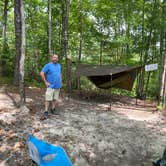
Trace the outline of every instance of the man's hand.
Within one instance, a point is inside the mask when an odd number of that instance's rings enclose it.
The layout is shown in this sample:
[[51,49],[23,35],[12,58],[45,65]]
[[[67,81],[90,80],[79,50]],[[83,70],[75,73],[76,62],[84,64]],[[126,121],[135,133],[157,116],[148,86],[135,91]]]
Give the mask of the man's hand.
[[49,87],[50,85],[50,83],[46,81],[45,83],[46,87]]
[[48,86],[49,88],[50,84],[46,79],[45,73],[41,71],[40,74],[41,77],[47,88]]

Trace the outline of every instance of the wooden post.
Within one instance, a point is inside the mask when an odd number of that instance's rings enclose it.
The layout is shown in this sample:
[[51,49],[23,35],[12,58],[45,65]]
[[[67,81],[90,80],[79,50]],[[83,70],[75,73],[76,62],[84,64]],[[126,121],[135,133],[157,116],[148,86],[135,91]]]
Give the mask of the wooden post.
[[[138,85],[136,87],[136,106],[137,104],[137,96],[138,98],[137,94],[138,90]],[[138,83],[138,71],[136,69],[136,77],[137,81],[136,82]]]
[[[109,110],[112,110],[112,87],[111,85],[110,92],[110,105]],[[110,73],[111,78],[110,82],[111,81],[112,84],[112,73]]]

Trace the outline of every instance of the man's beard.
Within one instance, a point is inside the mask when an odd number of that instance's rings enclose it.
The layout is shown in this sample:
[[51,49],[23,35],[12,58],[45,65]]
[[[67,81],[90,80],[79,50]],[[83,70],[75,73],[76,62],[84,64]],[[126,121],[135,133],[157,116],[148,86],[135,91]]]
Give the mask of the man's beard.
[[52,61],[53,63],[57,63],[59,61]]

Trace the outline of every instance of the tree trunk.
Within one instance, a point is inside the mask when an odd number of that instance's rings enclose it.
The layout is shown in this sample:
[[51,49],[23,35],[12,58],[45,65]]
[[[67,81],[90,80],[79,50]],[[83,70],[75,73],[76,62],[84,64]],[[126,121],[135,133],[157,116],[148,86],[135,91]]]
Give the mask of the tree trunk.
[[63,58],[64,54],[64,25],[65,15],[64,17],[65,13],[65,5],[64,1],[61,1],[61,30],[59,35],[60,37],[60,47],[61,45],[60,52],[60,56],[59,61],[61,62]]
[[146,98],[148,90],[149,83],[151,75],[151,71],[149,71],[148,74],[147,80],[145,86],[145,98]]
[[[125,31],[126,35],[125,33],[127,39],[131,38],[130,37],[130,26],[131,22],[130,24],[131,10],[132,8],[131,1],[127,1],[129,2],[126,4],[126,10],[124,10],[124,15],[126,23],[125,22],[126,26],[126,33]],[[123,51],[122,52],[121,56],[124,56],[124,58],[122,57],[123,60],[125,58],[125,61],[127,57],[127,60],[130,56],[130,46],[129,42],[127,42],[125,48],[125,54],[123,54]],[[122,45],[122,51],[123,50],[123,46]]]
[[[148,52],[150,45],[151,41],[152,29],[151,27],[150,33],[146,44],[145,51],[145,53],[143,61],[143,65],[144,67],[147,63],[148,57]],[[145,71],[143,68],[140,82],[140,96],[143,96],[144,99],[145,96],[144,88],[145,86],[145,79],[144,81],[145,77]]]
[[[6,53],[7,43],[6,31],[7,29],[7,14],[8,0],[5,0],[4,3],[4,11],[3,20],[4,18],[3,22],[4,20],[3,27],[3,35],[2,33],[3,41],[3,53]],[[2,59],[3,61],[3,57],[1,54],[0,56],[0,77],[2,77],[3,71],[2,72],[3,67],[2,64],[3,66]]]
[[4,18],[3,31],[3,41],[4,47],[6,44],[7,40],[6,36],[7,24],[7,10],[8,4],[8,0],[5,0],[4,3]]
[[102,65],[102,61],[103,51],[103,40],[101,40],[100,43],[100,65]]
[[166,4],[166,0],[164,0],[162,4],[163,8],[162,9],[161,25],[160,42],[160,67],[161,65],[160,69],[159,82],[159,95],[158,102],[160,106],[165,107],[166,107],[166,37],[165,24],[165,20],[166,16],[165,18]]
[[[81,16],[80,20],[79,31],[80,35],[79,42],[79,51],[78,64],[82,63],[81,62],[82,54],[82,50],[83,36],[83,18],[81,14],[80,18]],[[80,78],[79,76],[76,80],[76,89],[80,89]]]
[[21,13],[20,9],[21,9],[20,7],[21,3],[20,5],[20,0],[14,0],[14,15],[15,31],[15,37],[16,35],[15,43],[16,53],[15,58],[15,62],[14,77],[14,85],[18,86],[19,84],[19,70],[20,66],[19,65],[21,53],[21,33],[22,35],[21,29],[22,31],[21,26]]
[[14,0],[14,4],[15,22],[15,26],[16,44],[16,62],[17,66],[16,68],[18,80],[17,80],[19,83],[20,101],[20,106],[22,109],[25,104],[25,98],[24,81],[24,69],[25,51],[25,26],[24,9],[22,0]]
[[[162,80],[162,76],[161,72],[162,74],[163,61],[163,57],[164,43],[163,41],[164,37],[164,28],[165,27],[161,26],[160,33],[160,60],[159,64],[160,62],[159,69],[159,73],[160,71],[159,76],[159,90],[158,97],[159,95],[158,100],[158,104],[160,104],[160,100],[161,86]],[[163,14],[162,15],[161,22],[163,22],[164,18]],[[163,12],[164,12],[163,10],[162,14]]]
[[[140,60],[140,65],[143,66],[143,60],[144,46],[144,20],[145,6],[145,0],[143,0],[142,13],[142,26],[141,41],[142,39],[141,44]],[[144,73],[144,69],[142,69],[140,73],[140,75],[138,81],[137,96],[142,98],[143,94],[143,85]]]
[[163,59],[161,74],[160,88],[160,92],[159,103],[162,107],[166,108],[166,34],[165,32],[164,47],[163,56],[161,57],[164,57],[160,59]]
[[33,53],[32,61],[32,65],[33,75],[32,77],[36,77],[37,74],[38,76],[39,70],[39,66],[38,68],[39,60],[39,54],[37,50],[36,49]]
[[68,45],[68,20],[69,14],[70,0],[66,0],[65,2],[66,2],[65,6],[65,10],[64,25],[64,49],[66,61],[66,78],[67,92],[70,92],[71,90],[71,64],[69,52]]
[[49,57],[52,53],[52,0],[49,0],[48,9],[49,13],[48,26],[48,43]]
[[81,15],[80,23],[80,27],[79,25],[80,29],[79,27],[80,35],[80,36],[79,40],[80,38],[79,43],[79,53],[78,62],[80,63],[81,62],[82,54],[82,50],[83,36],[83,19]]

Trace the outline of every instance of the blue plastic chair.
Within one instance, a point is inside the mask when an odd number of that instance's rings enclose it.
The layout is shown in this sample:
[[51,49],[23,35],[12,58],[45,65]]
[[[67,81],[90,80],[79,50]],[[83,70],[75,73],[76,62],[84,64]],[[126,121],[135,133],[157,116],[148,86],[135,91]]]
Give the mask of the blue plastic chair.
[[72,164],[65,151],[62,147],[53,145],[43,141],[31,135],[29,135],[28,138],[28,144],[30,156],[32,160],[36,162],[39,166],[72,166]]

